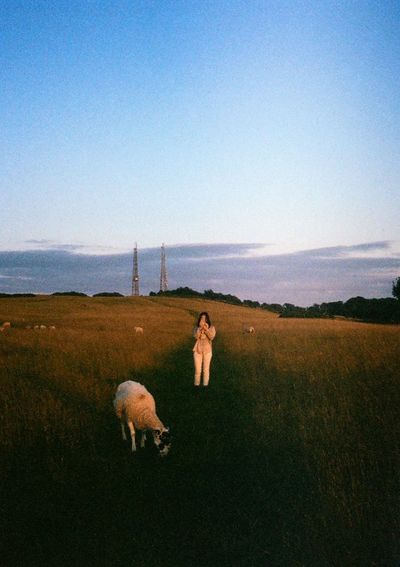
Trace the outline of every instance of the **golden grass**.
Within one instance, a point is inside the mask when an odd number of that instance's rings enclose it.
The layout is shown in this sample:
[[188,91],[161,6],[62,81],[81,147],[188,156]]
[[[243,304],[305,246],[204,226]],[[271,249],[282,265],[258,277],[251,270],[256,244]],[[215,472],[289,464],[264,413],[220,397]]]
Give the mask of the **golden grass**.
[[[182,389],[192,383],[191,366],[192,329],[199,311],[208,310],[217,329],[211,378],[221,408],[233,393],[240,401],[223,413],[232,428],[236,422],[241,429],[235,438],[238,444],[260,452],[257,495],[268,489],[262,484],[271,482],[269,468],[282,474],[282,490],[292,490],[291,499],[297,499],[291,475],[309,479],[298,503],[278,501],[279,505],[293,507],[301,517],[309,537],[310,553],[316,553],[319,544],[327,557],[335,557],[335,545],[343,556],[343,565],[357,564],[356,557],[390,557],[398,523],[399,501],[400,428],[398,419],[400,366],[399,326],[386,326],[335,320],[280,319],[273,313],[198,299],[155,298],[77,298],[44,297],[0,300],[0,321],[12,321],[12,328],[0,335],[0,447],[8,460],[22,447],[40,448],[47,460],[50,477],[63,478],[62,457],[56,458],[55,439],[66,450],[78,453],[83,445],[92,460],[98,459],[101,433],[99,429],[108,423],[117,436],[111,402],[116,385],[126,379],[146,381],[161,392],[173,391],[169,398],[171,406],[160,400],[163,411],[179,422],[179,414],[184,414]],[[281,545],[296,545],[284,525],[280,532]],[[375,555],[362,550],[374,536],[380,547]],[[55,331],[26,329],[35,324],[56,325]],[[257,331],[253,336],[242,332],[245,325],[253,325]],[[188,457],[206,459],[211,447],[205,448],[203,456],[187,452]],[[133,327],[144,326],[144,335],[135,335]],[[314,504],[303,511],[309,493]],[[193,405],[193,420],[201,417]],[[383,526],[381,535],[377,536],[378,525]]]
[[354,547],[357,551],[342,560],[344,565],[366,545],[365,533],[371,538],[379,539],[375,529],[379,521],[383,532],[392,526],[385,534],[387,541],[396,537],[393,525],[399,522],[394,518],[400,507],[399,477],[397,468],[400,460],[400,425],[398,415],[400,371],[399,327],[326,320],[302,320],[270,319],[258,322],[256,335],[240,335],[239,326],[220,325],[225,330],[224,343],[229,351],[237,374],[237,386],[242,392],[253,419],[248,428],[254,430],[254,423],[258,425],[260,443],[267,447],[277,438],[284,452],[286,444],[300,448],[305,467],[313,481],[315,492],[320,508],[312,511],[313,525],[316,516],[333,547],[339,543],[334,538],[339,526],[348,539],[348,548]]

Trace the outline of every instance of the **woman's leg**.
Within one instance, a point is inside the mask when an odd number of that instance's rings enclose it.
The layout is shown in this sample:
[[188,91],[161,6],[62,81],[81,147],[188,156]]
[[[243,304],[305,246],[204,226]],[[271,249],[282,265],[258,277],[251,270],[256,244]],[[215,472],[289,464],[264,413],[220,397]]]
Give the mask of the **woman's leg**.
[[202,359],[203,355],[198,353],[195,350],[193,354],[194,360],[195,373],[194,378],[194,385],[196,386],[200,386],[200,380],[202,363]]
[[208,352],[210,353],[205,353],[203,356],[203,384],[204,386],[208,386],[210,375],[210,365],[212,356],[212,352]]

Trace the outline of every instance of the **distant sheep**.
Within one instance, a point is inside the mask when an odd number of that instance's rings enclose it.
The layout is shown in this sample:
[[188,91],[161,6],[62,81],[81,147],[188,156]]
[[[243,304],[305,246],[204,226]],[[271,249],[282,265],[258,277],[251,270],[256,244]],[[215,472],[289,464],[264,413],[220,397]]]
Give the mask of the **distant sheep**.
[[2,328],[4,329],[9,328],[11,327],[11,323],[9,322],[5,322],[2,324]]
[[52,325],[53,326],[49,326],[50,331],[51,330],[55,330],[56,328],[56,326]]
[[252,326],[248,326],[244,328],[244,332],[246,333],[253,334],[255,333],[255,328]]
[[135,333],[138,334],[143,334],[144,330],[143,327],[135,326],[134,329]]
[[126,441],[125,424],[129,427],[132,443],[132,452],[136,452],[135,433],[135,429],[142,431],[141,448],[144,447],[146,439],[146,431],[151,431],[160,456],[167,456],[171,445],[169,432],[169,428],[164,426],[156,414],[156,410],[155,401],[153,397],[142,384],[132,381],[127,381],[120,384],[117,389],[114,401],[115,412],[121,423],[122,437]]

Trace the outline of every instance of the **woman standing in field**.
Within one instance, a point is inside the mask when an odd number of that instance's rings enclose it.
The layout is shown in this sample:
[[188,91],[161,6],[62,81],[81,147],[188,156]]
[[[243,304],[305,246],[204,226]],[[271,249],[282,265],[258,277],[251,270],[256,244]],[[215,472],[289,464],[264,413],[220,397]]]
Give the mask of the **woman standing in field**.
[[215,337],[216,333],[215,327],[211,323],[209,316],[207,312],[202,312],[199,316],[193,335],[196,340],[193,350],[194,362],[195,369],[194,384],[196,387],[200,386],[201,376],[203,370],[203,386],[208,387],[210,375],[210,366],[212,355],[212,342]]

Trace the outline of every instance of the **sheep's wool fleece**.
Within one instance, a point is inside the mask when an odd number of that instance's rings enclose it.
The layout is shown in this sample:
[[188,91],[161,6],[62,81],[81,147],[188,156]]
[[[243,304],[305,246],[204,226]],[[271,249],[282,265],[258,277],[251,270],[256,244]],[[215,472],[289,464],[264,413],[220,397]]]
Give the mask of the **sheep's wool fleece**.
[[164,429],[164,426],[157,416],[154,398],[142,384],[132,381],[126,381],[118,386],[114,402],[116,413],[120,419],[124,417],[128,421],[133,421],[134,427],[139,430],[154,429]]

